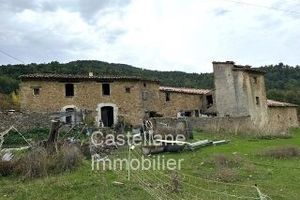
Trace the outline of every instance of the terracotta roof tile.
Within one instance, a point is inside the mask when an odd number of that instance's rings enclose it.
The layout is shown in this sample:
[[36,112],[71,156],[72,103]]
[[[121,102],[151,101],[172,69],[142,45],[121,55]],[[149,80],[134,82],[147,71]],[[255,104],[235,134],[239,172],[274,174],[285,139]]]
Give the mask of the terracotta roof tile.
[[294,104],[283,102],[273,100],[269,100],[268,98],[267,103],[267,105],[270,107],[298,107],[296,106],[298,105]]
[[160,91],[171,92],[183,93],[188,94],[192,94],[203,95],[208,93],[212,90],[205,89],[201,89],[189,88],[184,88],[172,87],[168,87],[162,86],[158,89],[160,89]]
[[112,81],[117,80],[122,81],[120,80],[137,81],[142,81],[159,82],[158,80],[152,79],[148,79],[135,76],[115,76],[105,75],[101,76],[95,75],[91,76],[87,75],[83,75],[65,74],[29,74],[25,75],[21,75],[20,78],[22,81],[27,80],[44,80],[49,81],[54,80],[63,81],[61,80],[76,81],[104,81],[108,80]]

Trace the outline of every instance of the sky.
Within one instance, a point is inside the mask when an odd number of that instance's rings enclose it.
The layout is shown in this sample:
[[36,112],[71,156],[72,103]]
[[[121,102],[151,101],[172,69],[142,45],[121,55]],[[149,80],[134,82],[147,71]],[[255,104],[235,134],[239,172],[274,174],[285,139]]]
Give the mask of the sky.
[[63,63],[78,60],[99,60],[109,62],[127,64],[147,69],[170,71],[182,71],[199,73],[212,71],[212,61],[234,61],[238,64],[252,65],[254,67],[282,62],[291,65],[300,65],[300,0],[29,0],[0,0],[0,64],[37,63],[44,63],[55,61]]

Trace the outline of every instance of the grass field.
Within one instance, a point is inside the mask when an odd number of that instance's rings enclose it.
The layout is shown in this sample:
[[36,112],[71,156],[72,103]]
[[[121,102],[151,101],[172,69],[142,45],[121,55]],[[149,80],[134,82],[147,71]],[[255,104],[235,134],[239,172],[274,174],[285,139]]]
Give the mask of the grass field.
[[[31,180],[23,180],[17,177],[0,177],[0,199],[133,199],[168,199],[235,199],[242,196],[257,198],[257,191],[252,186],[256,183],[260,190],[275,200],[280,199],[296,200],[300,199],[300,158],[291,158],[277,159],[267,156],[261,155],[265,150],[281,147],[291,146],[300,147],[300,128],[293,131],[292,137],[285,139],[256,139],[251,137],[224,135],[216,135],[200,132],[195,132],[195,140],[202,139],[231,139],[229,144],[212,147],[207,147],[193,151],[188,151],[180,153],[164,153],[165,158],[184,159],[182,165],[182,169],[178,171],[176,176],[169,178],[170,171],[133,171],[129,182],[126,177],[127,172],[105,171],[91,171],[91,161],[86,160],[80,169],[69,173]],[[124,183],[125,184],[117,184],[113,181]],[[228,194],[237,195],[237,197],[226,195]],[[179,187],[174,190],[175,185]]]

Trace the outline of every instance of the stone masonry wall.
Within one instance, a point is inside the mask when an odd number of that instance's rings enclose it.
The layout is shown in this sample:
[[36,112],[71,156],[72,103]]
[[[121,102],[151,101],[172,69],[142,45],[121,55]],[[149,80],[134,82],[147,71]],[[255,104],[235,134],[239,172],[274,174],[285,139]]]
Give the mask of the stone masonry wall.
[[268,110],[269,119],[267,127],[265,128],[270,129],[271,129],[275,132],[283,132],[288,129],[293,127],[297,127],[299,126],[297,112],[297,108],[295,107],[269,107]]
[[4,131],[11,127],[12,125],[20,131],[24,131],[33,129],[38,128],[50,128],[51,123],[50,120],[50,115],[48,114],[34,113],[27,114],[29,113],[21,113],[17,112],[15,113],[0,113],[0,132]]
[[162,113],[164,114],[164,117],[177,117],[177,113],[181,111],[191,111],[198,110],[202,109],[203,99],[202,101],[203,95],[186,94],[182,93],[171,92],[170,95],[170,101],[166,101],[165,92],[160,91],[161,112]]
[[[130,123],[134,125],[141,124],[146,109],[150,109],[155,111],[159,111],[158,105],[158,83],[146,82],[145,84],[141,81],[116,81],[110,83],[110,88],[111,94],[108,96],[102,96],[102,83],[98,82],[87,81],[74,83],[74,97],[65,97],[65,83],[63,82],[47,81],[49,82],[41,81],[26,81],[21,84],[21,107],[22,111],[39,112],[45,113],[61,111],[64,106],[74,106],[79,109],[86,109],[92,111],[95,118],[98,114],[97,111],[97,106],[101,103],[108,103],[115,104],[118,109],[118,116],[123,116]],[[144,106],[143,91],[148,91],[147,99],[149,106]],[[40,87],[40,95],[37,96],[33,95],[33,87]],[[130,93],[126,93],[126,88],[130,88]]]
[[[198,117],[186,118],[192,129],[198,129],[209,132],[218,133],[225,133],[223,132],[236,134],[263,135],[270,135],[287,134],[291,127],[297,127],[298,123],[296,122],[297,118],[295,116],[294,110],[282,108],[283,110],[282,112],[277,109],[271,110],[273,114],[273,119],[263,128],[259,129],[251,119],[249,115],[249,117]],[[156,118],[157,123],[169,124],[171,125],[175,123],[179,120],[179,121],[182,119],[170,118]],[[278,111],[281,113],[280,117],[287,116],[291,117],[285,120],[290,120],[290,123],[286,123],[284,118],[280,120],[276,119],[279,116],[275,115]],[[282,114],[283,111],[286,114]]]

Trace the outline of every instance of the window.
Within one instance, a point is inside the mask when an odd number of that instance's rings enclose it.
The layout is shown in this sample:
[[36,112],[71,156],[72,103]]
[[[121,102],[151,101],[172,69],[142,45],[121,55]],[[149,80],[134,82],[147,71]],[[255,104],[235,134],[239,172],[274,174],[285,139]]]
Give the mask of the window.
[[66,116],[65,123],[68,124],[72,124],[73,119],[72,119],[74,115],[74,108],[67,108],[66,111]]
[[33,89],[33,93],[36,97],[37,96],[40,94],[40,88],[35,88]]
[[102,94],[105,95],[110,95],[110,84],[108,83],[103,83],[102,86]]
[[130,87],[126,87],[125,90],[126,93],[130,93],[131,92],[131,88]]
[[185,111],[184,114],[185,117],[191,117],[192,116],[192,112],[190,111]]
[[254,78],[253,76],[254,83],[257,84],[258,82],[258,80],[256,76]]
[[73,97],[74,95],[74,85],[72,84],[65,84],[65,96],[68,97]]
[[200,110],[195,110],[195,117],[199,117],[200,116],[199,111]]
[[207,97],[206,95],[206,99],[208,108],[212,106],[213,104],[213,96],[212,95],[208,95]]
[[256,97],[256,105],[260,105],[260,102],[259,97]]
[[151,118],[156,117],[161,117],[163,116],[155,111],[150,111],[149,114],[150,119]]
[[165,96],[166,101],[170,101],[170,94],[171,93],[167,92],[166,91]]
[[147,86],[145,82],[143,85],[145,88]]

